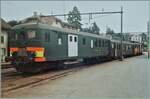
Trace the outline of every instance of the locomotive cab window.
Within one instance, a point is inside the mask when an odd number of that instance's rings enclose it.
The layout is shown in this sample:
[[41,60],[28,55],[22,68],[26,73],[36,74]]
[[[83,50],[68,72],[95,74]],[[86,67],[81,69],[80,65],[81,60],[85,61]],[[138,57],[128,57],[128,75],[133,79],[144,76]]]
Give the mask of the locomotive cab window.
[[58,45],[61,45],[62,43],[62,39],[60,38],[58,38]]
[[31,39],[36,38],[36,31],[34,30],[29,30],[28,32],[27,30],[28,39]]
[[48,42],[50,41],[50,33],[48,32],[46,33],[45,34],[45,41]]

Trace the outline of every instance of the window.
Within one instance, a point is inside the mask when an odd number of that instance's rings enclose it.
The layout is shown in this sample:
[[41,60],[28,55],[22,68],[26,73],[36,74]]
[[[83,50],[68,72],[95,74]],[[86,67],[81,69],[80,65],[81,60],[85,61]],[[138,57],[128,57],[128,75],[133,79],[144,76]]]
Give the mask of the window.
[[8,37],[12,40],[17,40],[18,38],[18,34],[13,31],[9,34],[11,35]]
[[106,47],[106,43],[107,43],[104,39],[104,47]]
[[86,43],[86,39],[84,37],[83,39],[83,45],[87,44]]
[[74,42],[77,42],[77,37],[74,37]]
[[58,33],[58,38],[62,38],[62,34],[60,33]]
[[102,40],[102,47],[104,47],[104,40]]
[[70,42],[72,42],[72,36],[70,36]]
[[4,44],[4,36],[1,36],[1,43]]
[[36,31],[34,30],[29,30],[28,32],[27,30],[28,39],[31,39],[36,38]]
[[99,46],[98,45],[97,39],[95,42],[95,47]]
[[50,33],[46,32],[48,33],[45,33],[45,41],[48,42],[50,41]]
[[61,45],[62,43],[62,34],[60,33],[58,33],[58,44]]
[[93,40],[91,40],[91,48],[95,47],[93,45]]
[[4,48],[2,48],[2,54],[5,55],[6,53],[6,49]]
[[61,45],[62,43],[62,39],[60,38],[58,38],[58,45]]
[[14,35],[14,40],[17,40],[18,38],[18,36],[16,32]]
[[99,47],[101,47],[101,40],[99,40]]
[[114,44],[112,42],[112,48],[114,48]]
[[27,39],[26,38],[26,34],[23,30],[22,32],[18,33],[18,39],[23,40]]

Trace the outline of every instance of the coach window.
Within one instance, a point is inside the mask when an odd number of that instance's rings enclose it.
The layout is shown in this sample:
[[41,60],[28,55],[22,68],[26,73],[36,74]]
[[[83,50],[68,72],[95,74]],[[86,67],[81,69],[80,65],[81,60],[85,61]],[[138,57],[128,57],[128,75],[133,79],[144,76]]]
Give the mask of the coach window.
[[62,39],[60,38],[58,38],[58,45],[61,45],[62,43]]
[[113,44],[114,43],[111,44],[112,46],[113,49],[115,45],[115,43]]
[[91,48],[95,47],[93,45],[93,40],[91,40]]
[[95,40],[95,47],[97,47],[97,40]]
[[104,43],[103,39],[101,42],[101,47],[103,47]]
[[104,40],[104,47],[106,47],[106,40]]
[[87,44],[86,43],[86,39],[84,37],[83,39],[83,45]]
[[58,34],[58,44],[61,45],[62,43],[62,34]]
[[106,45],[106,41],[104,39],[104,48]]
[[105,43],[105,39],[103,42],[103,46],[104,48],[106,44]]
[[101,47],[101,40],[99,40],[99,47]]

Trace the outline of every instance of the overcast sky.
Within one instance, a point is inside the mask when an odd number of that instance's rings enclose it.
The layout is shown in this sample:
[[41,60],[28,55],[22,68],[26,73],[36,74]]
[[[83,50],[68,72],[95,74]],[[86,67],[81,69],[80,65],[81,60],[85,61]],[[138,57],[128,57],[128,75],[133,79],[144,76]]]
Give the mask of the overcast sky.
[[[77,6],[79,11],[82,13],[83,12],[93,12],[102,11],[103,8],[105,12],[106,11],[120,11],[121,6],[123,6],[124,13],[123,16],[123,32],[130,32],[147,31],[147,22],[149,18],[149,11],[150,13],[149,6],[149,1],[1,1],[1,16],[4,20],[8,21],[13,20],[21,20],[27,17],[32,16],[34,11],[36,11],[39,13],[37,14],[41,13],[44,15],[59,14],[67,13],[75,6]],[[85,27],[94,22],[96,22],[100,28],[101,32],[106,32],[106,27],[110,27],[111,28],[116,32],[120,32],[120,14],[113,14],[109,15],[92,15],[93,19],[89,21],[89,16],[82,16],[82,22],[84,27]],[[64,21],[64,17],[57,17],[60,18]],[[85,24],[86,22],[87,24],[87,25]]]

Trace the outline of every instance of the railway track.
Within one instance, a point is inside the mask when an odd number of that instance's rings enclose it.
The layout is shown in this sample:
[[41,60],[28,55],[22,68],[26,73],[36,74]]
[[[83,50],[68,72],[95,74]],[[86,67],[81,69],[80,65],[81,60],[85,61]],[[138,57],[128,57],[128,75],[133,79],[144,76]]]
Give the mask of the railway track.
[[7,62],[9,63],[1,63],[1,69],[13,68],[13,64],[12,66],[11,63]]
[[18,79],[6,79],[5,81],[5,78],[2,82],[2,97],[5,93],[6,94],[12,91],[13,91],[27,87],[29,87],[33,85],[39,84],[41,82],[48,80],[53,80],[66,76],[78,71],[87,67],[88,66],[78,66],[82,64],[77,64],[79,65],[73,68],[64,69],[64,70],[51,71],[44,73],[42,73],[34,75],[28,75],[24,76],[20,75],[19,74],[12,78],[16,78],[15,77]]
[[17,72],[13,74],[14,73],[9,74],[9,73],[3,77],[2,78],[2,97],[5,93],[6,94],[10,92],[13,91],[27,87],[29,87],[33,85],[35,85],[43,81],[48,80],[53,80],[66,76],[70,74],[78,71],[85,68],[92,66],[93,64],[86,65],[82,63],[74,63],[72,64],[66,64],[68,65],[67,68],[66,68],[62,70],[57,70],[49,71],[37,74],[30,75],[26,75],[18,74]]

